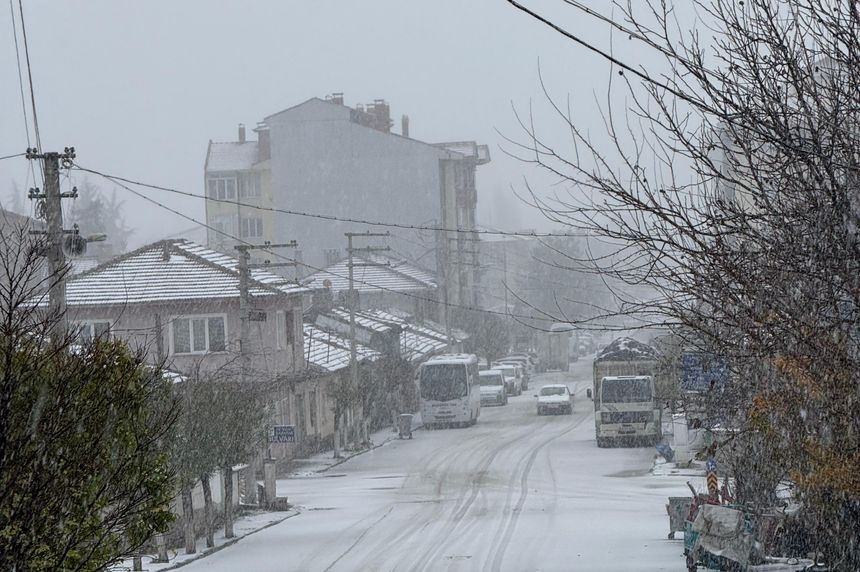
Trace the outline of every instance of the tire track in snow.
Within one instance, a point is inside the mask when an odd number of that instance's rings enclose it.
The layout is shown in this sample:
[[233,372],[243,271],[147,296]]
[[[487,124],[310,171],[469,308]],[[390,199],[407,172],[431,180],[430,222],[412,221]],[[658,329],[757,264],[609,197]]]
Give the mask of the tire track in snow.
[[554,441],[569,433],[578,427],[588,419],[587,415],[570,424],[562,431],[545,440],[526,457],[527,461],[519,477],[520,484],[519,495],[516,505],[510,510],[508,518],[500,526],[491,546],[489,554],[493,556],[492,561],[485,562],[485,569],[489,567],[491,571],[496,572],[500,570],[508,546],[515,530],[519,516],[527,499],[529,490],[528,481],[531,470],[539,453]]

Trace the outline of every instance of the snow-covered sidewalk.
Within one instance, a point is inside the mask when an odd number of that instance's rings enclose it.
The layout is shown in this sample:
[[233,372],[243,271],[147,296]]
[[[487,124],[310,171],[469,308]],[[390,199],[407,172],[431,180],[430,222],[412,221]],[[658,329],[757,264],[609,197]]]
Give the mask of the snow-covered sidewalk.
[[[183,549],[168,549],[168,562],[155,562],[156,554],[143,555],[143,570],[150,572],[162,572],[179,568],[201,558],[206,557],[238,542],[246,537],[298,515],[299,511],[294,510],[274,512],[259,510],[237,518],[234,523],[234,537],[229,539],[225,538],[223,527],[215,531],[214,546],[210,548],[205,547],[205,538],[198,538],[196,545],[196,553],[186,554]],[[133,562],[130,558],[108,569],[114,572],[124,572],[133,570]]]
[[[234,524],[234,538],[226,539],[222,528],[217,530],[214,538],[215,544],[212,548],[206,548],[204,538],[197,538],[197,552],[193,554],[185,554],[184,550],[170,549],[168,552],[169,562],[154,562],[156,555],[152,554],[143,556],[143,570],[150,572],[161,572],[178,568],[217,552],[239,541],[243,538],[295,516],[299,515],[301,511],[297,509],[273,512],[260,509],[244,516],[237,518]],[[325,451],[304,459],[293,460],[294,469],[285,477],[278,479],[300,479],[318,475],[353,458],[381,447],[398,438],[398,433],[389,427],[372,433],[370,447],[353,450],[344,450],[340,459],[334,459],[332,451]],[[132,571],[132,559],[128,559],[110,569],[116,572]],[[416,414],[413,420],[413,431],[421,428],[420,414]]]
[[[353,450],[343,450],[341,458],[334,458],[331,449],[303,459],[294,459],[291,464],[293,468],[286,478],[299,478],[315,476],[347,461],[352,458],[383,446],[392,441],[398,439],[398,432],[391,428],[384,428],[372,433],[370,437],[371,446]],[[422,427],[420,413],[414,415],[412,428],[414,432]]]

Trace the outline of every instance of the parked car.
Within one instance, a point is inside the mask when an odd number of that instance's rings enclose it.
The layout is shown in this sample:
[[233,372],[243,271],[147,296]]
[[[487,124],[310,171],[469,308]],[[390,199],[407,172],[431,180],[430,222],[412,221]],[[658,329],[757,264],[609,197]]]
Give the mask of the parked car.
[[550,413],[555,413],[572,414],[573,406],[573,397],[566,385],[560,384],[551,384],[542,387],[539,394],[535,395],[537,399],[537,415],[544,415]]
[[519,365],[494,362],[491,367],[502,372],[506,379],[506,385],[508,390],[508,394],[516,396],[522,393],[521,379],[522,377]]
[[526,358],[516,357],[506,357],[500,359],[497,363],[514,365],[519,367],[521,375],[520,380],[521,389],[527,392],[530,379],[530,373],[528,367]]
[[530,374],[535,373],[536,370],[535,365],[535,360],[526,354],[520,353],[513,353],[501,359],[498,361],[512,360],[516,360],[522,363],[526,370]]
[[507,390],[505,384],[505,377],[503,371],[492,369],[479,371],[479,377],[481,400],[481,405],[507,405],[508,401]]

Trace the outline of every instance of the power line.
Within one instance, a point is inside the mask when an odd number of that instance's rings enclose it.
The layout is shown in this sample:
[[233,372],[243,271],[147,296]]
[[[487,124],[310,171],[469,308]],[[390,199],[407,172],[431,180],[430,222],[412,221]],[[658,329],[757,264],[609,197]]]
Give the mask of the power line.
[[22,31],[29,83],[32,111],[33,115],[34,131],[36,140],[36,144],[41,152],[41,144],[40,133],[38,123],[32,74],[32,70],[29,53],[28,42],[25,23],[22,0],[18,0]]
[[235,200],[219,199],[173,188],[150,184],[86,168],[76,164],[75,168],[82,171],[100,176],[117,184],[121,182],[218,203],[224,203],[261,211],[340,222],[345,222],[375,226],[412,230],[437,231],[481,235],[515,236],[528,238],[545,237],[589,237],[587,233],[549,233],[533,232],[499,231],[484,229],[449,228],[437,226],[417,225],[361,219],[286,209],[256,205]]
[[[382,291],[396,294],[422,301],[443,305],[448,307],[507,317],[512,317],[527,320],[534,320],[544,322],[554,322],[558,320],[543,317],[502,312],[447,302],[441,302],[437,300],[385,287],[362,280],[354,279],[358,283],[375,288]],[[118,186],[147,201],[159,207],[202,227],[224,236],[239,243],[250,246],[259,246],[237,237],[231,234],[211,226],[172,208],[122,183],[118,179],[114,181]],[[344,279],[349,279],[345,276],[340,275],[327,269],[319,268],[301,261],[284,256],[274,251],[266,251],[276,257],[289,262],[296,262],[316,272],[326,272],[333,276]],[[98,172],[77,167],[81,170],[93,173],[114,180],[109,177]]]
[[[13,0],[10,0],[10,11],[14,42],[16,54],[16,64],[17,68],[22,109],[22,113],[24,122],[26,139],[28,148],[32,146],[30,136],[30,132],[28,116],[26,104],[26,97],[24,91],[24,84],[20,58],[16,19]],[[35,171],[32,162],[28,162],[28,172],[35,182]]]
[[16,153],[18,154],[14,154],[5,156],[0,156],[0,161],[18,157],[21,157],[26,155],[26,153]]

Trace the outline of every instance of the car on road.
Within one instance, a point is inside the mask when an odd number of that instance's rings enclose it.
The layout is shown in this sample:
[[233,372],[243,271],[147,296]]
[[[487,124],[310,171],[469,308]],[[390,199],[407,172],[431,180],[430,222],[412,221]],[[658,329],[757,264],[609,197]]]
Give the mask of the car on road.
[[542,387],[538,395],[534,395],[537,399],[537,415],[544,415],[550,413],[555,413],[572,414],[573,406],[573,397],[566,385],[562,384],[550,384]]
[[506,379],[506,385],[508,389],[508,394],[515,396],[521,395],[522,391],[522,374],[519,366],[515,364],[507,364],[496,362],[494,362],[491,367],[502,372]]
[[481,398],[481,405],[508,405],[508,399],[504,373],[499,370],[492,369],[479,372],[479,378]]

